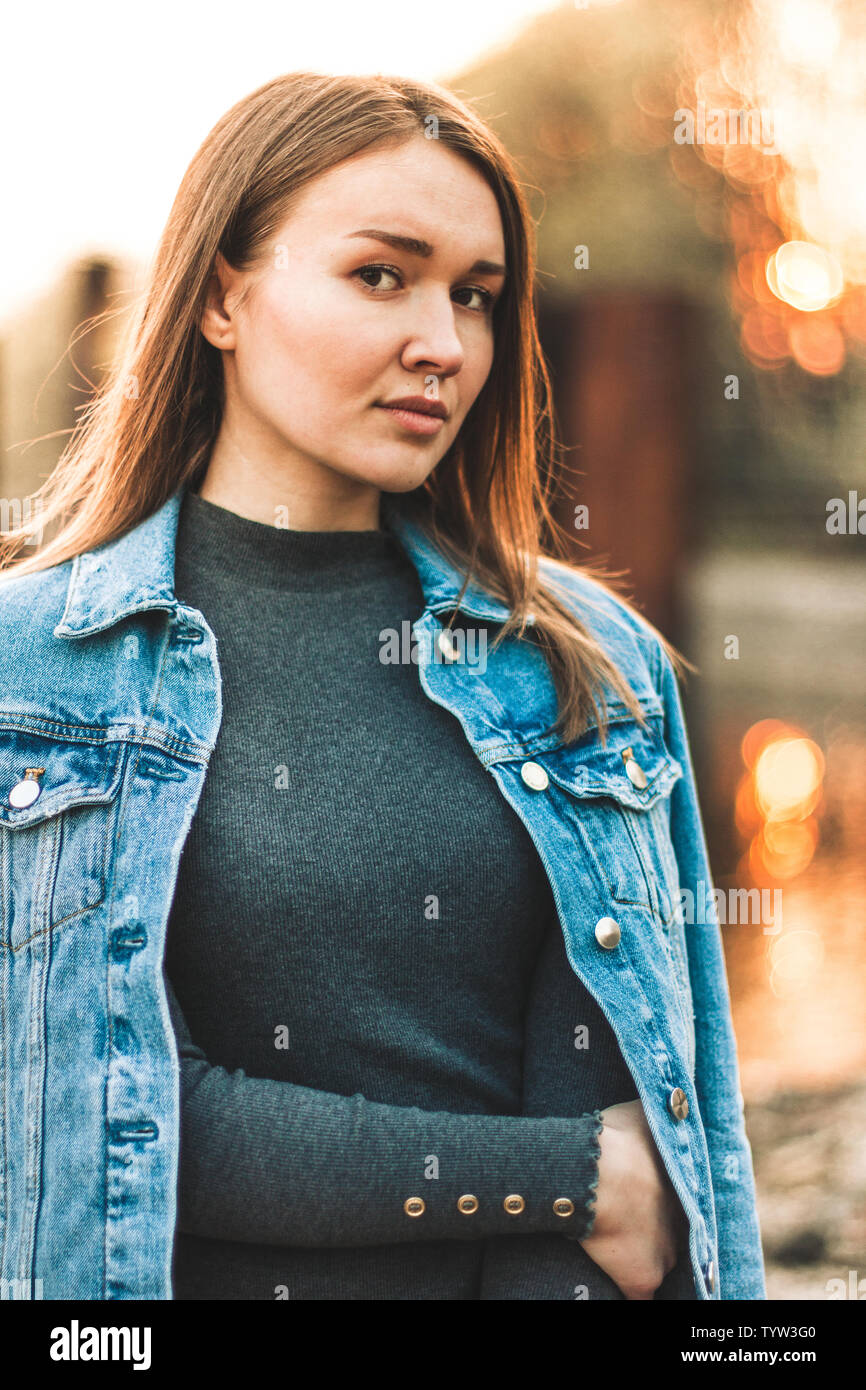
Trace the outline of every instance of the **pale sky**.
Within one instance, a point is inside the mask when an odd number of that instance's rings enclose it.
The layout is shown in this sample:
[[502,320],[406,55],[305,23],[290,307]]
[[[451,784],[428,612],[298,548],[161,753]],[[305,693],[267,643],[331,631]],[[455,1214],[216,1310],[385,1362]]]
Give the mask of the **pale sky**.
[[50,0],[30,8],[20,4],[6,10],[3,22],[4,69],[0,95],[5,211],[0,223],[0,323],[48,287],[70,258],[90,252],[112,253],[146,262],[151,258],[185,167],[212,125],[236,100],[279,73],[307,67],[332,72],[391,72],[446,82],[468,62],[511,40],[534,13],[555,7],[557,0],[335,0],[231,0],[149,0],[145,6],[114,0]]

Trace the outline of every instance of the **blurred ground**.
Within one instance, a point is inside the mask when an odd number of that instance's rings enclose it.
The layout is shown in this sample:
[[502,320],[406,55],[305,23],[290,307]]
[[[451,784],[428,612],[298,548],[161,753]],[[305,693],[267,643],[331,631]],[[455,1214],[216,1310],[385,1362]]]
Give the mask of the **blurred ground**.
[[861,1300],[866,1296],[866,1081],[839,1088],[813,1092],[785,1091],[759,1104],[746,1104],[745,1118],[754,1158],[759,1210],[766,1263],[768,1299],[827,1300],[834,1289],[838,1298],[840,1285],[828,1287],[828,1280],[842,1280],[848,1299],[862,1279]]

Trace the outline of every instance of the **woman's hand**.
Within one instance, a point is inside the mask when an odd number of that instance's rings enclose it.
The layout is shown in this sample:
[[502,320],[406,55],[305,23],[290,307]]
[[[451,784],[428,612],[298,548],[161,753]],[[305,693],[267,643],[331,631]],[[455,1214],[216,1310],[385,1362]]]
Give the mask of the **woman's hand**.
[[688,1223],[656,1147],[639,1099],[601,1110],[604,1127],[597,1139],[601,1148],[593,1233],[579,1242],[591,1259],[609,1275],[629,1300],[651,1300],[657,1288],[676,1263],[679,1246],[686,1236]]

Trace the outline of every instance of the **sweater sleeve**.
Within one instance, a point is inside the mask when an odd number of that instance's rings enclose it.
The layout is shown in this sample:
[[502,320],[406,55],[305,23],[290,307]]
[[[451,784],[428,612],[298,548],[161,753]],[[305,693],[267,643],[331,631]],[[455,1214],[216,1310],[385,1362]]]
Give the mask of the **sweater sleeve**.
[[[555,906],[551,903],[541,948],[528,990],[524,1029],[522,1088],[522,1113],[527,1116],[567,1116],[636,1099],[638,1094],[614,1033],[598,1003],[571,966]],[[578,1242],[586,1233],[576,1230],[564,1242],[547,1235],[529,1243],[510,1238],[486,1242],[479,1298],[483,1300],[616,1300],[625,1297],[611,1278],[593,1261]]]
[[[241,1242],[309,1247],[342,1247],[550,1232],[581,1237],[591,1230],[602,1121],[598,1111],[572,1118],[538,1118],[429,1111],[369,1101],[360,1093],[347,1096],[213,1066],[193,1042],[170,981],[164,975],[169,1007],[180,1055],[181,1131],[177,1229],[184,1234]],[[475,1197],[478,1208],[464,1213],[457,1205],[463,1197]],[[419,1216],[405,1211],[409,1198],[424,1203]],[[505,1198],[519,1198],[514,1212],[503,1206]]]

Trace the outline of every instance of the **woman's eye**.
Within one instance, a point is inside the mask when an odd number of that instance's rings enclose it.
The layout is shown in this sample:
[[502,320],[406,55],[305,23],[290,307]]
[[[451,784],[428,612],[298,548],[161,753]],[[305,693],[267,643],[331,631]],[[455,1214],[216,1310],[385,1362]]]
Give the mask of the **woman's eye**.
[[[494,297],[492,293],[481,287],[473,286],[461,288],[457,293],[480,296],[480,303],[474,306],[477,312],[486,312],[490,310],[494,302]],[[468,305],[463,307],[472,307]]]
[[[352,274],[361,278],[367,289],[373,292],[393,290],[394,285],[382,284],[380,277],[391,277],[402,284],[402,275],[396,267],[376,263],[363,266]],[[482,287],[466,286],[454,292],[463,295],[477,295],[481,301],[475,305],[465,304],[461,307],[471,308],[475,312],[484,313],[489,312],[495,301],[494,295]],[[378,282],[371,284],[371,279]]]
[[[367,276],[379,276],[383,275],[390,276],[401,279],[399,271],[396,268],[379,264],[371,264],[363,267],[353,273],[360,277]],[[371,289],[381,289],[382,285],[375,285],[369,284],[365,279],[364,283]]]

